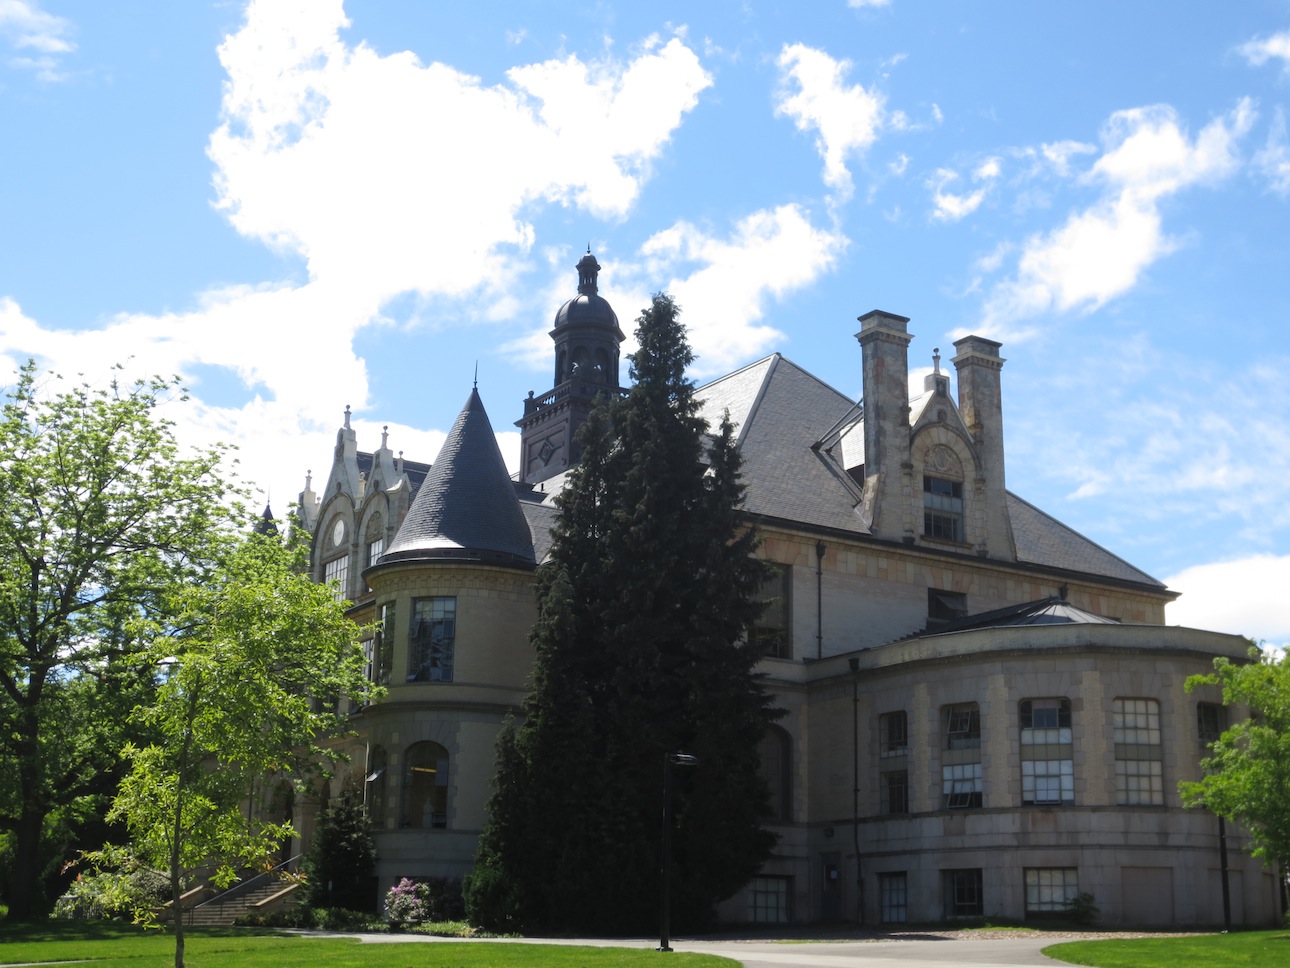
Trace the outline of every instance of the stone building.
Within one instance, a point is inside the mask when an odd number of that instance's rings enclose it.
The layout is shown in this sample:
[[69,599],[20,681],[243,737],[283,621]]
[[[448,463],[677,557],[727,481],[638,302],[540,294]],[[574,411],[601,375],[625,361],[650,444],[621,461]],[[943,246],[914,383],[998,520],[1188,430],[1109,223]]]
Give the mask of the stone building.
[[[1228,715],[1216,692],[1184,692],[1186,677],[1210,670],[1214,656],[1244,657],[1243,638],[1164,624],[1172,591],[1006,489],[999,344],[973,335],[955,342],[955,397],[937,351],[921,395],[908,396],[908,319],[876,310],[859,318],[864,401],[851,400],[776,353],[700,389],[710,424],[729,411],[745,463],[747,520],[764,536],[759,554],[778,567],[763,591],[769,606],[752,634],[767,651],[761,667],[786,714],[760,749],[780,843],[761,873],[718,912],[731,922],[862,921],[893,924],[970,917],[1051,917],[1090,893],[1107,924],[1185,925],[1222,923],[1222,861],[1216,818],[1181,806],[1176,784],[1198,776],[1200,758]],[[579,264],[578,294],[555,314],[553,388],[522,403],[520,472],[508,475],[478,391],[472,390],[433,467],[395,458],[383,434],[380,449],[361,453],[346,414],[324,492],[300,495],[317,580],[334,580],[359,620],[378,622],[367,648],[372,678],[388,686],[387,699],[355,712],[350,779],[363,784],[376,833],[382,891],[402,876],[463,875],[485,819],[496,737],[505,714],[519,709],[532,661],[533,573],[548,551],[554,495],[576,457],[572,437],[598,393],[619,393],[617,316],[598,292],[598,265],[589,251]],[[1278,916],[1277,879],[1245,854],[1246,837],[1227,832],[1227,876],[1234,924],[1272,924]]]

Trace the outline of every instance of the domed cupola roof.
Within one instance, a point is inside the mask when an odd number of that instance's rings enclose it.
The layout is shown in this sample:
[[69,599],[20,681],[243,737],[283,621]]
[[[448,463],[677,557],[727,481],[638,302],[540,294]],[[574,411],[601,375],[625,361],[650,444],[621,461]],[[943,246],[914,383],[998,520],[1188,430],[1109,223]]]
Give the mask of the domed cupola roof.
[[378,568],[390,563],[414,561],[465,561],[533,568],[535,561],[531,535],[477,389],[471,393],[391,544],[379,560]]
[[587,252],[576,266],[579,274],[578,295],[564,303],[557,311],[554,322],[554,330],[560,330],[566,327],[593,327],[606,329],[614,333],[620,342],[625,338],[620,329],[616,315],[608,301],[598,295],[598,273],[601,268],[588,246]]

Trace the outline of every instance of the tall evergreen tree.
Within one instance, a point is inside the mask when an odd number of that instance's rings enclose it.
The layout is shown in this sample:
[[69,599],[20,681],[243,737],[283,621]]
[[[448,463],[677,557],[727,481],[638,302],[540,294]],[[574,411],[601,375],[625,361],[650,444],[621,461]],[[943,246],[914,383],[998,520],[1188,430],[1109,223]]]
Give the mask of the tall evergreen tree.
[[755,874],[774,844],[774,836],[761,827],[769,796],[759,770],[757,745],[776,714],[754,670],[759,657],[745,633],[761,607],[755,599],[765,568],[754,556],[757,537],[740,522],[740,460],[728,420],[711,441],[685,370],[693,359],[673,300],[660,293],[638,319],[638,352],[629,358],[634,386],[624,398],[603,403],[581,429],[582,458],[560,498],[551,559],[539,572],[535,669],[522,723],[503,732],[495,789],[466,899],[473,918],[491,927],[640,932],[658,923],[663,755],[679,750],[699,756],[700,766],[674,774],[673,923],[694,926]]
[[314,908],[340,908],[367,913],[375,913],[377,904],[374,876],[377,854],[361,792],[357,784],[347,783],[340,794],[319,816],[311,845],[304,862],[307,902]]

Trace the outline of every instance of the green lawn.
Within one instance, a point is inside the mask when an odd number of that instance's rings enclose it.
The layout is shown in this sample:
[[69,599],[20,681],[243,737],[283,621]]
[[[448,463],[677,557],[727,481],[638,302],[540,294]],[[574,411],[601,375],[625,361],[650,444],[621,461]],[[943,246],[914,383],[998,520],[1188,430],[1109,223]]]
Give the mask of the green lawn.
[[[518,944],[514,943],[420,942],[363,945],[354,940],[287,935],[269,930],[192,928],[185,932],[187,968],[361,968],[583,968],[632,968],[646,964],[657,965],[658,956],[653,950]],[[147,933],[125,924],[49,922],[31,926],[0,926],[0,965],[90,958],[96,966],[116,968],[164,968],[173,964],[174,935],[153,930]],[[668,964],[693,968],[728,968],[736,962],[713,956],[677,952],[668,956]]]
[[1290,968],[1290,931],[1276,930],[1175,938],[1155,938],[1082,941],[1057,944],[1043,949],[1044,955],[1067,962],[1099,968],[1174,968],[1184,965],[1188,968],[1234,968],[1238,966],[1257,965],[1261,968]]

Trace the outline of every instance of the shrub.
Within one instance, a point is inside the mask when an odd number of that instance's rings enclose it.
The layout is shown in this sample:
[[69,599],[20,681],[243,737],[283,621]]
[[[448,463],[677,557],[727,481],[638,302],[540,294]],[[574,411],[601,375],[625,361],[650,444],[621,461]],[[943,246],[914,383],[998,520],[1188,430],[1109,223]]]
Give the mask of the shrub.
[[1086,892],[1078,894],[1071,903],[1071,912],[1076,923],[1083,925],[1092,925],[1100,915],[1100,910],[1096,905],[1094,895]]
[[96,866],[91,872],[78,875],[55,904],[52,916],[57,919],[82,920],[140,919],[144,914],[156,911],[170,899],[170,883],[166,874],[143,867],[134,859],[117,852],[104,851],[89,857]]
[[385,901],[386,918],[393,925],[414,925],[432,921],[462,920],[464,913],[460,881],[444,878],[430,878],[423,881],[415,882],[405,877],[387,893]]

